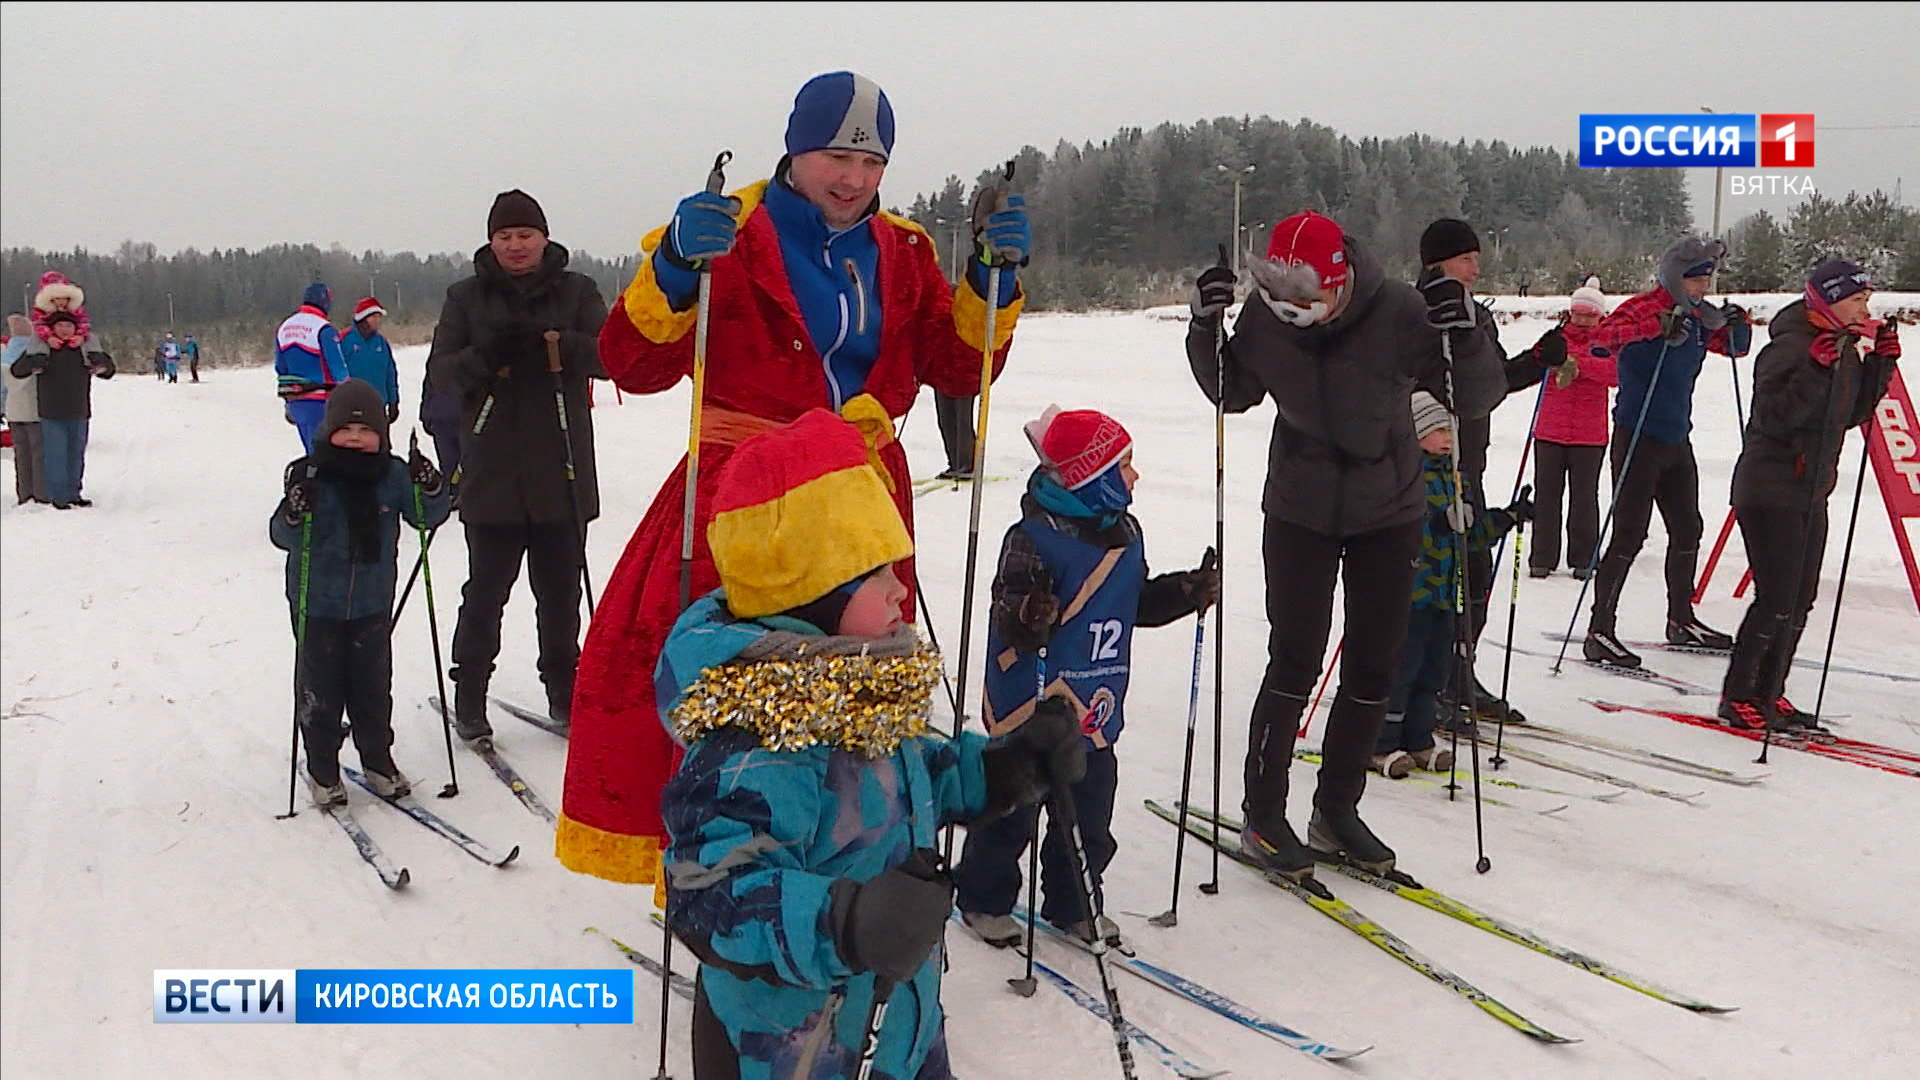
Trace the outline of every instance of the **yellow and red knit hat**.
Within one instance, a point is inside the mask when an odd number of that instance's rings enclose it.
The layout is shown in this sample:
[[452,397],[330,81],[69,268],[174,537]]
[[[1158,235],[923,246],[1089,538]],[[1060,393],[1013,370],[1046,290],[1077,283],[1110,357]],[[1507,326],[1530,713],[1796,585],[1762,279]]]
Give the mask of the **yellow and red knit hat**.
[[869,448],[860,428],[827,410],[815,408],[788,424],[743,442],[724,466],[714,496],[714,512],[707,531],[708,543],[732,613],[740,619],[758,618],[806,605],[884,565],[911,557],[914,544],[884,481],[870,461]]

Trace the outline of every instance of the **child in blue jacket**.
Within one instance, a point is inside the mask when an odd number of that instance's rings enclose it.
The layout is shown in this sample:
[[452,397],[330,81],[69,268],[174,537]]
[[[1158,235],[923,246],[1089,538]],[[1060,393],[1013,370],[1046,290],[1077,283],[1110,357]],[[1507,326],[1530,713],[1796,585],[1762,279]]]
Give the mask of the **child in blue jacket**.
[[400,798],[411,786],[392,759],[390,615],[394,598],[400,522],[433,528],[448,518],[449,500],[442,478],[421,453],[405,463],[389,453],[387,413],[374,386],[351,378],[332,389],[317,429],[312,453],[289,464],[285,474],[285,496],[269,523],[272,542],[287,553],[286,594],[295,620],[300,724],[307,757],[307,781],[316,804],[325,807],[347,802],[338,764],[344,710],[368,783],[379,794]]
[[[990,733],[1004,737],[1063,704],[1088,747],[1086,778],[1070,789],[1088,858],[1096,912],[1101,908],[1100,877],[1118,848],[1109,828],[1118,779],[1114,745],[1122,730],[1134,627],[1161,626],[1210,606],[1218,599],[1219,573],[1206,564],[1197,570],[1148,578],[1141,526],[1127,510],[1135,480],[1130,436],[1116,420],[1092,410],[1061,411],[1051,407],[1025,429],[1042,462],[1030,477],[1021,520],[1006,533],[995,579],[986,653],[985,717]],[[985,941],[1004,948],[1020,938],[1023,930],[1010,915],[1022,884],[1021,856],[1036,835],[1040,808],[1035,807],[970,830],[955,876],[963,922]],[[1040,855],[1044,897],[1039,916],[1087,941],[1093,931],[1064,831],[1052,818]],[[1119,944],[1117,926],[1098,914],[1100,936]]]
[[852,1077],[876,998],[890,990],[872,1075],[900,1080],[950,1078],[937,953],[954,889],[934,850],[943,825],[989,819],[1044,796],[1050,776],[1071,784],[1085,765],[1077,730],[1064,715],[994,741],[972,732],[952,741],[929,727],[931,697],[942,662],[901,619],[907,593],[892,566],[913,553],[912,542],[859,429],[822,408],[742,444],[723,467],[707,537],[722,586],[684,611],[670,633],[657,668],[664,722],[687,753],[662,795],[669,926],[701,960],[692,1031],[695,1080]]

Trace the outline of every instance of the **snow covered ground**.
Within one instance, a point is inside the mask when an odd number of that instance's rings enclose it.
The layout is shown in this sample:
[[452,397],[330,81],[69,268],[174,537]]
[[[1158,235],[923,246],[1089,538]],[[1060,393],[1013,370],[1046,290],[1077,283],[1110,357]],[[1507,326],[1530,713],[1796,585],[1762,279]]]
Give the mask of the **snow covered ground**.
[[[621,967],[594,925],[655,951],[647,893],[568,873],[551,858],[548,830],[462,750],[458,800],[427,800],[485,841],[524,850],[515,867],[489,870],[381,806],[359,816],[414,879],[405,893],[388,893],[319,813],[276,822],[286,796],[291,637],[266,521],[297,440],[274,403],[270,371],[215,371],[205,385],[160,385],[133,372],[97,387],[85,511],[1,507],[0,777],[0,1052],[8,1077],[651,1076],[657,1027],[649,981],[634,1027],[160,1027],[151,1021],[150,974],[157,967]],[[1537,718],[1768,777],[1753,789],[1711,784],[1567,749],[1554,753],[1644,782],[1706,793],[1691,807],[1631,792],[1612,804],[1502,789],[1484,815],[1491,874],[1476,875],[1472,806],[1428,787],[1372,782],[1366,817],[1426,883],[1659,983],[1741,1011],[1697,1017],[1337,876],[1332,888],[1433,958],[1577,1045],[1536,1045],[1230,862],[1215,898],[1193,889],[1210,871],[1203,851],[1189,846],[1180,927],[1158,931],[1135,916],[1165,909],[1175,834],[1139,805],[1178,793],[1192,653],[1192,622],[1139,634],[1108,904],[1144,954],[1320,1039],[1374,1050],[1342,1068],[1365,1077],[1905,1077],[1920,1058],[1920,782],[1784,750],[1762,771],[1748,742],[1659,720],[1595,712],[1580,696],[1703,710],[1710,700],[1516,655],[1512,699]],[[1028,317],[993,403],[988,472],[1020,477],[1032,462],[1017,426],[1050,402],[1110,410],[1134,432],[1150,560],[1158,571],[1191,566],[1213,538],[1213,415],[1186,372],[1180,322],[1144,314]],[[1112,1078],[1118,1069],[1103,1026],[1050,989],[1023,1000],[1005,989],[1020,960],[955,934],[946,994],[956,1068],[967,1077]],[[1226,803],[1237,806],[1245,715],[1264,663],[1258,500],[1271,412],[1229,419],[1225,717]],[[605,515],[592,530],[594,578],[601,583],[684,442],[685,389],[596,411]],[[1920,677],[1916,614],[1872,485],[1868,485],[1835,660]],[[1194,1057],[1243,1077],[1306,1077],[1330,1068],[1126,977],[1127,1014]],[[420,704],[434,685],[424,608],[416,596],[395,636],[397,757],[432,792],[447,777],[437,720]],[[927,605],[953,657],[967,535],[968,494],[940,490],[916,501]],[[1835,673],[1826,702],[1846,735],[1920,750],[1920,685]],[[1695,412],[1704,515],[1717,528],[1738,440],[1725,366],[1709,363]],[[1580,584],[1563,575],[1524,583],[1515,642],[1533,651],[1566,625]],[[501,717],[500,743],[551,803],[559,800],[565,748],[550,735]],[[509,613],[497,691],[537,701],[531,602],[523,585]],[[1661,632],[1657,525],[1623,604],[1622,635],[1653,638]],[[1503,495],[1524,439],[1532,397],[1520,394],[1498,414],[1492,486]],[[448,529],[434,551],[442,632],[449,634],[465,566],[458,530]],[[980,554],[989,561],[1017,508],[1018,483],[986,488]],[[1742,566],[1737,539],[1700,613],[1732,631],[1744,606],[1728,596]],[[903,432],[919,476],[940,468],[938,428],[923,406]],[[1838,524],[1805,656],[1823,644],[1843,534]],[[1721,661],[1649,653],[1650,666],[1717,686]],[[1601,787],[1517,761],[1503,774],[1575,792]],[[1549,325],[1520,311],[1504,337],[1517,350]],[[1090,960],[1055,956],[1083,985],[1096,986]],[[400,353],[410,397],[425,350]],[[1810,706],[1815,674],[1798,671],[1790,690]],[[1499,684],[1501,652],[1483,650],[1482,677]],[[691,1075],[682,1037],[675,1039],[674,1075]],[[1198,790],[1213,751],[1203,731]],[[1485,640],[1505,636],[1503,603]]]

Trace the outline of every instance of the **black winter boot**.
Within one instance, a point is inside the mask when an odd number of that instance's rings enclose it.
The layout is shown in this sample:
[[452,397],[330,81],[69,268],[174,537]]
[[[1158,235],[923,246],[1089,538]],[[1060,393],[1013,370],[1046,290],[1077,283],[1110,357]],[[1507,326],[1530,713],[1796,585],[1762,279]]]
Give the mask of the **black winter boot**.
[[547,685],[548,717],[563,728],[570,728],[570,711],[574,688],[572,683],[562,685]]
[[488,678],[456,675],[454,697],[454,718],[455,734],[465,741],[472,742],[490,738],[493,732],[486,713]]
[[1263,869],[1301,884],[1313,878],[1314,859],[1311,852],[1302,844],[1283,816],[1270,825],[1256,826],[1250,822],[1243,827],[1240,839],[1243,851]]
[[1389,873],[1394,867],[1395,853],[1377,838],[1360,819],[1356,811],[1348,810],[1331,812],[1316,808],[1309,822],[1308,841],[1313,849],[1336,857],[1340,860],[1379,874]]

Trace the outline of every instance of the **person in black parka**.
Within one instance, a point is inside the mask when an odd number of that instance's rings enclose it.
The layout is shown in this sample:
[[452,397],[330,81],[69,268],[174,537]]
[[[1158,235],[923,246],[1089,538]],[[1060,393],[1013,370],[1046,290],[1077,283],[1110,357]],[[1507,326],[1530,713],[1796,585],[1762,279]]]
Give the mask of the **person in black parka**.
[[1372,258],[1327,217],[1305,211],[1276,225],[1266,259],[1252,264],[1256,287],[1216,359],[1216,342],[1224,312],[1233,299],[1234,274],[1222,266],[1204,272],[1196,286],[1186,347],[1192,372],[1209,399],[1216,399],[1224,360],[1224,410],[1242,413],[1270,397],[1277,409],[1263,498],[1269,661],[1252,713],[1245,771],[1245,848],[1270,869],[1296,879],[1311,877],[1313,861],[1284,816],[1293,743],[1324,655],[1336,580],[1344,582],[1346,641],[1339,687],[1329,715],[1308,838],[1313,845],[1372,868],[1390,868],[1395,855],[1358,818],[1357,807],[1403,644],[1426,504],[1421,453],[1409,403],[1416,388],[1450,402],[1441,343],[1420,293],[1407,283],[1388,281]]
[[[537,608],[539,666],[551,717],[565,724],[569,716],[577,662],[586,529],[599,510],[588,380],[606,377],[598,355],[598,334],[608,312],[592,278],[566,269],[570,253],[548,239],[546,217],[535,199],[516,189],[497,196],[488,221],[490,243],[474,254],[475,275],[449,286],[428,359],[428,375],[435,389],[458,400],[460,409],[459,512],[466,535],[470,569],[452,645],[456,730],[468,741],[491,737],[485,697],[499,647],[502,614],[524,559]],[[574,478],[568,477],[568,458],[549,360],[548,331],[557,332],[560,376]]]
[[1731,499],[1753,574],[1754,598],[1739,628],[1723,687],[1719,715],[1729,725],[1744,729],[1804,730],[1818,727],[1814,717],[1793,707],[1784,694],[1785,679],[1816,595],[1827,535],[1827,502],[1836,483],[1838,464],[1847,431],[1869,421],[1886,391],[1900,351],[1896,321],[1869,318],[1870,278],[1858,265],[1836,258],[1820,265],[1810,274],[1803,299],[1783,309],[1769,324],[1770,340],[1756,358],[1752,407],[1733,474]]

